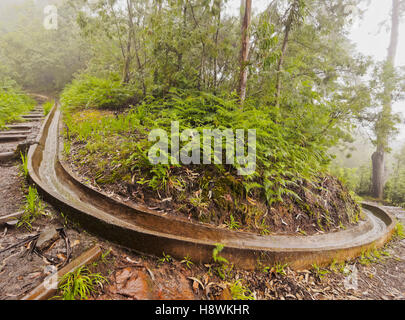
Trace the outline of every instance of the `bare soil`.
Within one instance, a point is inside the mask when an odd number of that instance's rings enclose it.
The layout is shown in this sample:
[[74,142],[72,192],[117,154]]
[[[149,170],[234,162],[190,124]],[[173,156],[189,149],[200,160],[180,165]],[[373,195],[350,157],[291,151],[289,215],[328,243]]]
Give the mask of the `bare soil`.
[[[10,163],[0,164],[0,203],[2,204],[0,207],[0,216],[14,213],[20,210],[23,202],[24,197],[22,189],[23,183],[19,169],[20,163],[19,161],[13,161]],[[32,126],[32,130],[28,136],[26,141],[35,141],[41,126],[41,122],[24,122],[24,125]],[[21,142],[0,143],[0,152],[14,152],[19,144],[25,141],[19,141]]]
[[184,262],[174,261],[161,264],[157,258],[140,256],[130,252],[114,247],[108,257],[108,262],[101,263],[92,270],[106,274],[109,282],[94,295],[92,299],[102,300],[185,299],[211,299],[228,300],[232,299],[232,288],[238,280],[247,290],[245,295],[262,300],[405,300],[405,240],[398,239],[391,242],[385,249],[389,252],[390,256],[372,264],[363,265],[360,259],[349,261],[344,265],[347,274],[337,268],[322,269],[321,272],[314,270],[291,270],[288,266],[284,268],[284,274],[277,272],[275,268],[250,272],[239,270],[233,270],[225,280],[221,279],[215,271],[215,265],[195,266],[187,267]]
[[0,207],[0,216],[8,215],[21,210],[21,205],[23,202],[24,197],[21,186],[22,186],[22,179],[20,178],[20,174],[18,164],[14,164],[10,166],[0,166],[0,203],[2,204]]

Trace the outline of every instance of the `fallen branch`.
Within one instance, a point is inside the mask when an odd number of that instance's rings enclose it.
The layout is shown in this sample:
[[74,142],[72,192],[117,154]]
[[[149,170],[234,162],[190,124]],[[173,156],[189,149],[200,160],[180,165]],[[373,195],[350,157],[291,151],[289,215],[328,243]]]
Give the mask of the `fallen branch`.
[[40,235],[41,234],[37,234],[37,235],[29,237],[26,239],[8,247],[2,250],[0,250],[0,254],[10,250],[17,247],[21,246],[34,240],[37,240]]

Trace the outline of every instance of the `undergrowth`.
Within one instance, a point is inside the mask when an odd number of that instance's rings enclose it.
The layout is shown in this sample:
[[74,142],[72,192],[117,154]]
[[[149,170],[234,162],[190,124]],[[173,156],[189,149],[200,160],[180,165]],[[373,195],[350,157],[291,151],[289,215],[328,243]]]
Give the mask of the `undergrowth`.
[[[129,194],[148,195],[158,199],[170,198],[178,211],[204,223],[225,224],[232,230],[247,229],[265,235],[272,231],[270,217],[268,208],[282,206],[291,215],[298,210],[314,220],[318,229],[322,231],[328,230],[340,223],[357,223],[360,210],[347,191],[338,190],[328,194],[341,193],[336,201],[330,201],[329,207],[324,206],[327,184],[335,184],[337,188],[344,188],[327,177],[327,166],[330,160],[325,137],[311,137],[297,129],[294,118],[276,122],[271,110],[266,105],[256,105],[247,101],[242,110],[235,96],[215,96],[211,94],[200,92],[172,90],[169,96],[163,99],[147,98],[142,102],[120,113],[99,109],[104,109],[122,104],[120,92],[111,98],[116,102],[102,102],[85,97],[84,92],[92,94],[87,84],[73,82],[62,94],[64,117],[66,123],[64,153],[80,167],[85,165],[96,185],[110,185],[119,184],[128,189]],[[154,142],[147,140],[151,129],[164,129],[170,142],[172,121],[179,121],[180,132],[186,129],[196,129],[201,137],[204,129],[219,130],[231,129],[234,133],[237,129],[247,130],[254,128],[256,132],[256,171],[249,175],[241,176],[236,173],[242,166],[236,161],[232,164],[214,164],[214,156],[210,165],[151,164],[148,153]],[[197,142],[202,155],[203,143],[202,138]],[[226,141],[223,141],[223,160],[225,160]],[[306,235],[308,230],[300,229],[301,234]],[[183,141],[180,148],[186,145],[189,141]],[[215,147],[211,144],[211,155]],[[312,223],[308,223],[308,228],[312,228]]]
[[10,83],[10,84],[4,87],[0,87],[0,129],[4,127],[7,124],[13,122],[22,121],[21,115],[28,112],[33,109],[35,105],[35,101],[22,92],[15,84]]
[[384,262],[384,260],[390,257],[390,254],[384,248],[380,249],[373,248],[375,249],[371,249],[363,251],[358,259],[359,263],[366,266],[375,263],[379,263]]
[[90,296],[92,292],[95,292],[97,287],[101,285],[108,280],[99,273],[91,273],[87,267],[84,266],[79,268],[75,271],[67,274],[63,276],[61,280],[59,286],[59,290],[62,295],[55,298],[60,298],[63,300],[87,300]]
[[29,171],[28,170],[28,158],[27,154],[24,154],[20,152],[21,163],[20,167],[20,171],[22,175],[24,178],[28,178]]
[[32,228],[32,224],[39,216],[44,214],[45,205],[40,198],[37,190],[35,187],[29,186],[28,191],[25,197],[24,213],[20,218],[17,224],[17,227],[24,227],[31,231]]
[[55,104],[55,102],[56,101],[52,100],[50,101],[49,101],[43,104],[43,111],[45,116],[47,116]]
[[119,77],[112,76],[109,78],[99,78],[87,75],[82,75],[81,78],[76,79],[69,85],[65,89],[61,97],[61,102],[65,105],[76,108],[76,107],[108,109],[119,109],[126,105],[131,100],[135,93],[130,87],[123,87]]
[[248,287],[244,286],[241,279],[239,279],[229,284],[230,292],[233,300],[255,300],[254,296],[250,289]]
[[394,237],[395,237],[402,240],[403,239],[405,239],[405,229],[404,225],[400,222],[397,222],[396,227],[395,225]]

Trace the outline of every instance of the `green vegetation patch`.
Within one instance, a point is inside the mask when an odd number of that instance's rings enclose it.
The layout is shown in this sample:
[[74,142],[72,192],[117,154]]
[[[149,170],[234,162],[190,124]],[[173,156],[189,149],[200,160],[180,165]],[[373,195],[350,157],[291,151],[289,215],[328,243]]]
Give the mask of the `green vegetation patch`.
[[0,129],[4,127],[7,124],[13,122],[22,121],[21,115],[28,112],[33,109],[35,105],[35,101],[22,92],[17,86],[11,84],[5,85],[0,85]]
[[[173,90],[165,99],[148,98],[120,113],[92,108],[79,108],[67,98],[77,84],[73,83],[63,94],[64,117],[66,125],[64,150],[67,157],[86,177],[98,185],[113,189],[116,193],[148,205],[170,211],[198,221],[228,227],[234,230],[254,231],[263,234],[281,231],[304,234],[330,230],[338,226],[357,222],[360,210],[347,191],[338,181],[325,173],[330,159],[323,141],[309,139],[304,132],[296,129],[297,119],[291,118],[276,122],[272,113],[264,106],[246,102],[242,110],[235,96],[216,96],[208,93]],[[196,129],[202,137],[203,129],[245,129],[256,129],[257,143],[257,155],[256,172],[247,176],[237,175],[238,164],[230,165],[194,165],[150,164],[148,152],[154,143],[148,140],[150,130],[157,128],[165,130],[169,136],[172,121],[179,121],[180,132],[186,129]],[[224,138],[223,153],[227,149]],[[201,138],[201,155],[203,148]]]
[[134,95],[136,92],[128,86],[122,86],[120,79],[117,77],[111,76],[108,78],[99,78],[88,75],[82,75],[80,78],[76,79],[69,85],[65,89],[61,97],[62,103],[71,107],[79,107],[105,109],[119,109],[127,105],[132,100]]

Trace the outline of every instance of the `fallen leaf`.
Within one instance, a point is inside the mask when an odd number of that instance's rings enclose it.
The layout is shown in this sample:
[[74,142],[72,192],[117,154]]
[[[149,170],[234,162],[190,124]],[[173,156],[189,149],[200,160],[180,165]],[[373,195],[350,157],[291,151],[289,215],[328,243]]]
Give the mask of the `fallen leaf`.
[[209,280],[209,278],[208,274],[204,274],[203,279],[204,284],[207,285]]
[[64,254],[60,253],[56,255],[58,256],[57,257],[61,260],[66,260],[67,258]]
[[202,282],[198,279],[194,277],[189,277],[187,278],[193,281],[193,290],[198,292],[198,285],[199,287],[199,284],[204,291],[204,286]]
[[197,281],[193,281],[193,286],[192,286],[194,293],[198,294],[199,292],[199,283]]
[[155,282],[155,277],[153,273],[150,269],[146,267],[146,269],[148,272],[153,282],[154,280]]
[[72,248],[80,244],[80,241],[78,240],[74,240],[71,246]]

